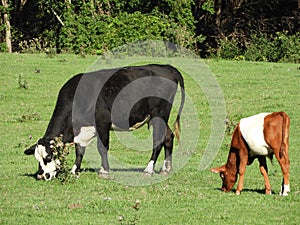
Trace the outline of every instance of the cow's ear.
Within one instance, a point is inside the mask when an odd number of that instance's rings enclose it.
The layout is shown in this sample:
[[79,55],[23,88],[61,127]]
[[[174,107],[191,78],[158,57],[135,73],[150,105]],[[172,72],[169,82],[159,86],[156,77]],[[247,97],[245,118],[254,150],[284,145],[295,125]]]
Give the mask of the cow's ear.
[[226,168],[224,164],[223,166],[215,168],[210,169],[211,172],[214,173],[218,173],[225,172]]
[[26,150],[25,149],[24,154],[29,155],[33,155],[35,151],[36,145],[34,145],[32,146]]

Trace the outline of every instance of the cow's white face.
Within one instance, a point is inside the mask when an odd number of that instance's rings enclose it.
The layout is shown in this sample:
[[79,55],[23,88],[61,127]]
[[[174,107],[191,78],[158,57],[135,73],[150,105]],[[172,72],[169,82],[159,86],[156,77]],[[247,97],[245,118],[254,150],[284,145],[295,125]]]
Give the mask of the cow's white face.
[[54,160],[48,152],[47,153],[46,147],[40,144],[37,144],[34,154],[39,163],[39,168],[40,168],[38,173],[37,178],[40,179],[50,180],[56,176],[58,169],[59,171],[60,164],[59,160]]
[[42,174],[38,174],[37,177],[39,179],[50,180],[54,178],[55,178],[55,177],[57,173],[57,164],[53,159],[52,161],[48,163],[44,166],[42,168],[43,173]]

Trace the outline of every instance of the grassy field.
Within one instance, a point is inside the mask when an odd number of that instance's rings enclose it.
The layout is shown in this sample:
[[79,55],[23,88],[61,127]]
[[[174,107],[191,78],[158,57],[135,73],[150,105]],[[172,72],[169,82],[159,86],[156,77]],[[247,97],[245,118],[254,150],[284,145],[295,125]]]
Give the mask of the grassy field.
[[[87,169],[82,172],[80,178],[66,184],[61,184],[57,179],[49,182],[36,181],[33,176],[37,169],[36,158],[22,154],[25,148],[35,143],[44,133],[54,108],[57,94],[62,85],[75,74],[83,71],[98,58],[94,56],[83,57],[72,55],[58,55],[50,58],[45,55],[7,54],[0,54],[0,156],[0,224],[300,224],[300,209],[300,151],[298,153],[300,124],[299,116],[300,106],[300,76],[299,65],[232,61],[223,61],[211,60],[205,61],[217,80],[224,94],[226,106],[226,116],[235,124],[240,118],[267,111],[286,111],[291,117],[290,137],[291,193],[286,198],[278,195],[282,179],[281,170],[275,159],[272,164],[268,161],[270,180],[274,194],[270,196],[263,195],[264,185],[263,178],[260,174],[257,161],[247,168],[243,193],[237,197],[234,192],[224,193],[220,191],[221,181],[218,175],[210,173],[208,169],[199,170],[199,163],[204,153],[210,135],[211,121],[210,103],[205,94],[189,76],[184,73],[186,89],[189,97],[194,104],[200,129],[200,137],[194,149],[190,149],[190,153],[186,165],[168,178],[150,185],[125,185],[111,180],[99,179],[96,173],[90,169],[90,163],[84,160],[83,167]],[[116,135],[111,135],[110,154],[128,164],[145,166],[150,156],[150,151],[134,151],[124,145]],[[217,156],[209,167],[214,167],[225,163],[231,138],[230,131],[225,136]],[[148,137],[147,128],[134,134]],[[182,121],[183,129],[187,120],[191,118],[188,114]],[[70,156],[72,162],[75,158],[73,151]],[[161,175],[146,179],[159,179]],[[177,161],[182,160],[178,154]]]

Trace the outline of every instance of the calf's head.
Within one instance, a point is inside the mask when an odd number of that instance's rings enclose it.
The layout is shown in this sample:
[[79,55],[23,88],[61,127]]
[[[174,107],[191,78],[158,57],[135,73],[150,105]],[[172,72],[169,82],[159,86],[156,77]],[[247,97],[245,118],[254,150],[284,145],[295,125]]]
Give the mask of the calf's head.
[[39,169],[37,173],[37,179],[41,179],[50,180],[55,177],[59,169],[60,162],[58,160],[54,160],[53,155],[51,148],[50,141],[40,139],[37,144],[32,146],[28,149],[23,152],[27,155],[34,155],[37,160],[39,164]]
[[222,180],[222,189],[224,192],[228,192],[231,191],[237,180],[237,173],[233,171],[231,171],[226,168],[226,164],[220,167],[210,169],[211,172],[215,173],[219,173]]

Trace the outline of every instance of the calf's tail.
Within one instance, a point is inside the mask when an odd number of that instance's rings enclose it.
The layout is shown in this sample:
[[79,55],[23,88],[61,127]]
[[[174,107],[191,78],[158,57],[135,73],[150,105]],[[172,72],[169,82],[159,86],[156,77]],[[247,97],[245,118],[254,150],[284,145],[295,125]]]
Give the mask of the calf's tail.
[[287,153],[286,151],[288,148],[289,129],[290,121],[289,117],[285,112],[281,112],[282,120],[283,118],[282,125],[282,140],[279,153],[279,156],[281,159],[284,153],[286,154]]

